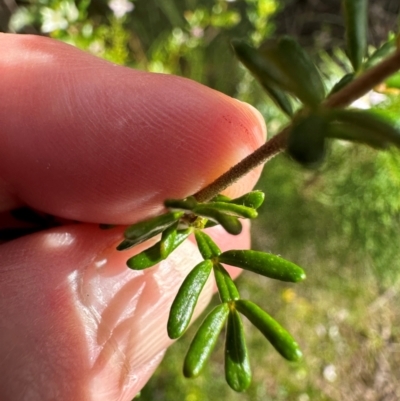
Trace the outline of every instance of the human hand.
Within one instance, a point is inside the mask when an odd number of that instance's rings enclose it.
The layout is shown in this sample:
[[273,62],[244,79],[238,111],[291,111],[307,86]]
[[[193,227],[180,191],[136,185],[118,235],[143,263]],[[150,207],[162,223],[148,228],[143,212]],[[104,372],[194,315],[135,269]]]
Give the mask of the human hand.
[[[160,361],[165,350],[171,343],[166,332],[166,323],[171,303],[185,275],[201,258],[190,240],[175,251],[168,260],[144,272],[130,271],[124,261],[144,248],[140,246],[131,251],[117,252],[114,247],[121,240],[123,228],[101,231],[97,223],[130,224],[159,213],[166,198],[181,198],[196,192],[255,149],[264,141],[265,127],[261,117],[249,106],[191,81],[179,77],[141,72],[114,65],[56,41],[36,36],[0,34],[0,90],[2,97],[0,112],[0,217],[5,225],[7,211],[23,204],[72,222],[0,245],[0,397],[2,401],[36,400],[79,401],[129,401],[144,385]],[[222,249],[249,247],[248,226],[239,237],[229,236],[216,227],[211,233]],[[229,189],[228,195],[237,196],[251,189],[258,177],[259,171],[254,171]],[[210,281],[203,293],[198,313],[211,298],[214,284]]]

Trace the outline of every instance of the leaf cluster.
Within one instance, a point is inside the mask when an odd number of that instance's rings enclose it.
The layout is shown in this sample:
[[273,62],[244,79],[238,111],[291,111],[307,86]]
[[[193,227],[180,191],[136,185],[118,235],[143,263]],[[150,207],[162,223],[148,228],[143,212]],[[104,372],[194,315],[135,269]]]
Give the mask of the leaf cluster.
[[168,257],[190,234],[194,233],[198,248],[204,260],[195,266],[184,280],[171,306],[167,328],[170,339],[176,339],[183,335],[190,323],[201,292],[213,271],[221,303],[212,310],[201,325],[192,341],[185,359],[183,371],[186,377],[195,377],[199,375],[208,360],[220,334],[225,326],[225,369],[227,383],[236,391],[244,391],[251,384],[251,371],[242,322],[240,315],[244,315],[269,341],[282,356],[291,361],[297,361],[301,356],[301,352],[297,344],[287,331],[261,308],[249,300],[241,299],[238,289],[224,265],[235,266],[274,279],[290,282],[298,282],[305,279],[304,271],[296,265],[280,257],[263,252],[248,250],[230,250],[223,253],[209,235],[204,232],[205,228],[218,224],[224,227],[227,232],[236,235],[241,232],[241,218],[255,218],[264,198],[262,191],[253,191],[241,197],[234,199],[219,195],[207,203],[198,202],[194,197],[179,200],[171,199],[166,201],[165,206],[171,210],[152,219],[132,225],[125,230],[123,242],[118,246],[118,250],[127,249],[160,234],[162,238],[156,244],[128,260],[126,265],[135,270],[141,270],[151,267]]
[[[326,149],[331,139],[338,139],[365,144],[377,149],[385,149],[390,145],[400,146],[400,132],[385,120],[367,111],[339,109],[332,110],[330,103],[331,99],[355,80],[364,72],[382,62],[387,56],[396,52],[397,38],[391,39],[370,55],[367,55],[367,0],[343,0],[342,4],[346,26],[346,52],[354,71],[343,76],[327,95],[319,69],[305,50],[299,45],[295,39],[287,36],[275,39],[269,39],[256,48],[241,40],[232,41],[233,48],[238,58],[251,72],[278,107],[293,121],[288,129],[287,153],[295,160],[307,167],[318,167],[326,155]],[[400,81],[396,74],[387,80],[387,84],[394,88]],[[295,112],[293,106],[295,98],[303,106]],[[343,106],[347,106],[346,99],[342,99]]]

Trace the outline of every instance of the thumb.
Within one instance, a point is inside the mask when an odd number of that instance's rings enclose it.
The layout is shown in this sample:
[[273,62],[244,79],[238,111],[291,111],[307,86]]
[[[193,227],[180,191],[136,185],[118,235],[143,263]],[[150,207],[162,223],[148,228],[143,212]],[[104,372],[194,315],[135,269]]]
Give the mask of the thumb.
[[[130,401],[150,377],[171,342],[167,336],[166,327],[170,305],[184,277],[202,259],[190,240],[186,242],[165,261],[151,269],[137,272],[126,269],[125,261],[133,252],[120,253],[115,251],[115,244],[122,235],[121,230],[101,231],[96,225],[82,225],[66,226],[24,237],[0,246],[0,255],[2,262],[0,268],[0,362],[0,394],[3,401],[27,400],[32,401]],[[213,282],[209,280],[198,303],[197,315],[205,306],[213,293]],[[249,243],[247,232],[243,235],[230,239],[229,246],[247,247]],[[217,230],[214,234],[222,249],[227,247],[227,237]],[[143,248],[137,247],[134,252],[139,252]]]

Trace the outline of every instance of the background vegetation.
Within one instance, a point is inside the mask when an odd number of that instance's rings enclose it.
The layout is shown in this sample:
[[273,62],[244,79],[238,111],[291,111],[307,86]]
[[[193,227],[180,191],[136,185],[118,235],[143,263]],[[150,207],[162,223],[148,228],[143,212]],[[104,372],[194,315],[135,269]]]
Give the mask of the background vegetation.
[[[239,287],[243,296],[251,292],[251,299],[264,306],[296,337],[304,352],[304,362],[288,364],[269,346],[258,332],[247,330],[254,374],[253,384],[245,394],[235,394],[224,382],[222,340],[205,373],[194,381],[182,378],[181,364],[193,330],[169,350],[163,363],[141,394],[141,400],[166,400],[205,401],[218,399],[279,401],[338,400],[400,400],[400,310],[400,275],[399,218],[400,158],[398,150],[379,152],[338,141],[332,149],[328,162],[318,171],[304,171],[282,154],[268,164],[258,185],[268,195],[260,217],[253,226],[254,247],[282,255],[304,267],[309,278],[295,287],[245,273],[240,279]],[[273,32],[295,34],[318,59],[329,88],[348,68],[341,51],[343,32],[339,1],[219,0],[75,0],[28,0],[0,3],[0,28],[5,31],[50,35],[117,63],[151,71],[185,76],[255,105],[267,119],[270,137],[285,123],[285,119],[270,102],[253,79],[235,59],[228,42],[233,37],[245,38],[256,44]],[[400,5],[397,0],[374,1],[370,0],[371,45],[378,46],[396,26]],[[373,108],[395,120],[399,119],[400,101],[397,90],[383,93],[373,92],[357,103],[356,107]],[[339,61],[339,68],[332,60]]]

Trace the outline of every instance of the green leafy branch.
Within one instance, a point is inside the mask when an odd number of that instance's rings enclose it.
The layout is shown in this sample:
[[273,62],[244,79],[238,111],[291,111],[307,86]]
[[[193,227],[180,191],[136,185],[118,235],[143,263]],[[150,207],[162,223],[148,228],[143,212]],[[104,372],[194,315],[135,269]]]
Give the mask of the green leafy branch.
[[[342,77],[325,99],[314,109],[304,103],[305,108],[295,115],[291,112],[290,93],[297,97],[296,93],[299,89],[286,92],[283,88],[274,83],[267,71],[273,66],[277,68],[273,62],[258,50],[253,48],[244,42],[234,41],[233,46],[238,57],[257,79],[269,95],[281,109],[285,113],[292,117],[292,122],[297,121],[308,112],[316,111],[317,113],[321,112],[329,117],[328,110],[335,108],[344,108],[373,89],[395,73],[400,69],[400,51],[396,48],[396,40],[391,40],[378,49],[363,63],[360,70]],[[206,201],[235,183],[239,179],[255,168],[266,163],[272,158],[287,148],[288,140],[293,127],[289,125],[259,148],[199,192],[195,194],[196,198],[202,201]],[[287,66],[286,74],[291,76],[292,70],[296,70],[302,65],[294,60],[294,64]],[[362,111],[363,115],[370,119],[380,120],[368,111]],[[312,79],[321,80],[318,70],[313,69],[314,73]],[[303,58],[308,59],[307,64],[311,62],[307,53],[303,49],[302,54]],[[308,81],[298,80],[303,83],[306,91],[308,92]],[[374,135],[379,138],[383,130],[381,130]],[[280,40],[275,40],[275,45],[279,46]],[[385,127],[391,130],[390,125],[386,123]],[[289,37],[284,40],[294,40]],[[323,132],[318,135],[324,137]],[[316,97],[320,96],[317,92]],[[308,75],[308,71],[304,72]]]
[[[392,144],[400,148],[400,132],[383,119],[369,112],[345,108],[400,69],[400,52],[396,45],[397,39],[389,41],[371,55],[367,56],[367,0],[344,0],[343,4],[346,26],[347,53],[354,71],[344,76],[327,95],[318,69],[304,49],[292,38],[287,36],[277,39],[270,39],[256,49],[242,41],[233,41],[232,45],[238,57],[251,72],[282,111],[291,118],[291,123],[278,134],[212,183],[197,193],[184,199],[170,199],[165,202],[167,212],[152,219],[132,225],[125,230],[124,237],[117,250],[125,250],[161,234],[161,239],[154,245],[127,260],[127,264],[131,269],[142,270],[153,266],[165,259],[190,235],[194,234],[200,252],[204,260],[193,268],[182,284],[171,307],[167,329],[170,338],[175,339],[183,335],[189,325],[200,294],[213,271],[221,303],[212,310],[201,324],[190,346],[184,362],[184,374],[188,377],[198,376],[209,358],[219,335],[225,326],[225,373],[228,384],[236,391],[244,391],[251,383],[251,371],[241,318],[242,314],[259,330],[282,356],[291,361],[297,361],[302,355],[297,344],[287,331],[257,305],[241,298],[235,283],[223,265],[235,266],[274,279],[295,283],[305,279],[305,272],[295,264],[275,255],[249,250],[230,250],[223,253],[210,237],[202,230],[220,224],[229,234],[236,235],[242,231],[241,219],[255,219],[265,196],[261,191],[253,191],[239,198],[231,199],[219,193],[253,169],[285,149],[294,160],[306,167],[315,167],[321,163],[332,140],[337,139],[365,144],[377,149],[385,149]],[[296,112],[293,108],[293,97],[304,106]]]
[[288,282],[298,282],[305,279],[305,273],[300,267],[286,260],[271,254],[249,250],[233,250],[222,252],[204,229],[219,224],[230,234],[237,235],[242,231],[241,218],[257,218],[257,210],[264,201],[264,194],[260,191],[253,191],[234,200],[219,194],[209,202],[198,202],[193,196],[182,200],[166,200],[165,205],[171,211],[147,221],[138,223],[127,228],[124,233],[125,239],[118,245],[117,250],[126,250],[161,233],[161,240],[144,251],[128,259],[127,264],[132,270],[141,270],[151,267],[165,259],[191,234],[195,235],[198,248],[204,260],[193,268],[182,284],[171,307],[167,327],[168,334],[171,339],[176,339],[183,335],[188,327],[201,292],[213,270],[221,302],[204,320],[192,342],[184,362],[184,374],[188,377],[194,377],[200,374],[212,351],[223,327],[227,324],[226,333],[225,366],[227,383],[236,391],[244,391],[251,383],[251,372],[240,313],[247,317],[262,333],[283,357],[294,362],[301,357],[301,352],[297,344],[286,330],[258,306],[250,301],[241,299],[238,289],[223,264],[234,266],[271,278]]

